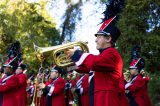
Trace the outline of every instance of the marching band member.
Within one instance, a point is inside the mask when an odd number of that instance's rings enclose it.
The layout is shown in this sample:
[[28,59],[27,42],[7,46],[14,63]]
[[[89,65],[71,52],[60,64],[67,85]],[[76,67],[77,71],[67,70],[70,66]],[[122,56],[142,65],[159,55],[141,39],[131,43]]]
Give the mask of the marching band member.
[[137,63],[138,71],[140,75],[144,80],[145,81],[146,89],[148,89],[148,85],[150,78],[151,77],[147,76],[144,70],[145,64],[145,60],[141,57],[140,53],[141,51],[141,47],[138,45],[134,45],[131,52],[131,59],[132,61],[140,59],[141,60]]
[[134,60],[132,61],[129,68],[130,72],[132,76],[132,78],[125,86],[126,91],[128,99],[129,99],[130,106],[151,106],[151,104],[148,94],[147,89],[145,84],[145,80],[141,77],[138,71],[139,70],[139,66],[138,64],[141,60],[141,58],[140,58],[136,60]]
[[51,71],[50,78],[51,76],[51,80],[47,83],[46,84],[42,83],[38,86],[43,90],[43,94],[46,94],[47,100],[47,106],[65,106],[65,98],[64,93],[65,85],[65,81],[64,79],[60,77],[60,75],[62,71],[61,69],[57,67],[53,67]]
[[72,71],[68,71],[67,76],[66,82],[65,85],[65,92],[66,96],[65,94],[66,100],[66,106],[72,106],[72,105],[74,101],[73,95],[71,90],[72,90],[75,85],[75,83],[73,79],[72,80],[73,73],[72,75]]
[[3,66],[4,67],[4,71],[5,75],[0,81],[0,105],[3,106],[17,106],[18,101],[16,99],[16,93],[17,93],[16,91],[19,84],[19,79],[15,76],[15,72],[18,66],[18,63],[21,58],[21,54],[20,50],[21,50],[20,46],[20,42],[16,41],[17,42],[12,43],[8,50],[8,59]]
[[[100,52],[100,55],[95,55],[84,53],[78,50],[74,51],[69,51],[69,54],[72,55],[72,60],[76,62],[76,65],[80,68],[78,69],[84,70],[80,73],[86,72],[85,71],[89,73],[90,79],[89,77],[90,83],[90,88],[89,86],[90,94],[90,106],[119,106],[120,102],[119,100],[117,88],[119,87],[119,83],[120,79],[122,76],[122,70],[123,64],[122,59],[120,55],[116,49],[114,48],[114,44],[118,37],[119,37],[120,33],[117,27],[116,27],[108,20],[104,24],[108,25],[106,26],[96,34],[97,40],[96,38],[97,48]],[[94,70],[92,71],[88,72],[90,71],[88,70]]]
[[[50,78],[48,77],[50,77],[50,73],[47,67],[45,69],[44,76],[42,75],[44,78],[44,83],[47,84]],[[42,93],[44,92],[41,92],[41,96],[40,103],[38,106],[46,106],[46,101],[47,103],[46,99],[46,95]],[[42,91],[42,90],[41,89],[41,91]]]
[[[95,47],[99,50],[100,54],[99,55],[95,55],[86,53],[84,53],[80,50],[76,50],[70,49],[66,52],[68,52],[68,57],[72,57],[71,58],[75,63],[78,67],[77,71],[81,73],[89,73],[89,94],[90,100],[89,105],[92,106],[119,106],[120,102],[118,94],[119,92],[117,88],[119,88],[119,83],[122,76],[122,74],[123,62],[121,57],[117,50],[113,47],[115,47],[115,43],[120,35],[120,30],[116,27],[115,22],[116,15],[112,13],[114,9],[115,4],[119,3],[120,2],[115,2],[111,0],[112,1],[109,0],[107,5],[108,9],[103,13],[106,13],[106,18],[105,16],[104,22],[97,33],[94,35],[98,38],[96,38],[96,42],[97,46]],[[107,15],[108,14],[110,14],[110,16]],[[81,70],[83,71],[79,71],[79,69]]]
[[18,106],[26,106],[27,94],[26,90],[27,84],[27,78],[26,74],[22,74],[24,73],[22,72],[26,70],[26,65],[24,64],[20,64],[16,70],[16,75],[19,80],[19,83],[17,91],[17,96],[16,94],[17,101],[19,101],[17,105]]
[[[89,73],[90,78],[89,76],[90,85],[89,90],[90,90],[89,94],[90,100],[90,106],[119,106],[120,102],[119,100],[117,88],[119,87],[119,83],[120,79],[122,76],[122,70],[123,64],[122,59],[120,55],[116,49],[114,48],[114,44],[118,37],[119,37],[120,33],[117,27],[108,23],[111,23],[108,19],[105,24],[108,25],[103,28],[105,29],[99,31],[96,35],[97,39],[96,38],[97,48],[100,52],[100,55],[94,55],[85,53],[81,53],[83,52],[79,50],[74,51],[72,50],[68,50],[69,55],[72,56],[72,60],[75,61],[79,69],[77,70],[78,72],[83,73]],[[81,72],[79,70],[83,70]]]
[[4,73],[7,75],[1,79],[0,82],[0,105],[3,106],[17,106],[18,101],[17,101],[15,97],[16,97],[16,91],[19,84],[19,79],[14,75],[15,69],[13,69],[14,66],[7,64],[9,65],[5,65],[4,68]]

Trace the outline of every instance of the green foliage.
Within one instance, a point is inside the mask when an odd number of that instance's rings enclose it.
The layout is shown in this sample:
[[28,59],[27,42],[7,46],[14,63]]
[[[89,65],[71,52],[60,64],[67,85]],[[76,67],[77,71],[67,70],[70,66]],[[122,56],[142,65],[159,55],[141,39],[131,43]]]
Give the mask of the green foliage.
[[21,42],[23,54],[23,58],[25,63],[30,64],[28,65],[32,68],[38,68],[40,64],[37,59],[34,52],[33,43],[34,43],[39,46],[48,46],[55,45],[59,44],[60,39],[59,32],[55,27],[56,25],[53,19],[49,16],[47,11],[45,8],[47,2],[32,3],[28,3],[23,0],[17,0],[13,2],[12,0],[2,0],[0,3],[0,39],[0,47],[2,50],[4,55],[6,53],[6,49],[10,43],[11,43],[16,40],[18,40]]
[[[119,50],[122,56],[124,63],[124,68],[128,68],[131,56],[131,49],[133,45],[137,45],[137,44],[141,46],[141,55],[145,60],[146,65],[145,66],[145,70],[149,72],[150,72],[150,76],[152,79],[149,84],[149,92],[151,100],[153,104],[157,104],[159,102],[160,94],[160,87],[159,89],[160,84],[160,80],[159,76],[160,70],[160,62],[159,64],[160,58],[159,56],[160,52],[160,35],[159,37],[160,30],[160,26],[158,26],[160,18],[159,17],[159,13],[160,8],[157,6],[160,2],[159,1],[143,0],[137,0],[139,1],[131,0],[126,0],[126,5],[119,22],[118,25],[121,31],[121,35],[117,43],[118,47]],[[157,5],[151,6],[152,3]],[[156,12],[152,12],[155,11],[156,9]]]
[[[146,31],[150,28],[149,25],[148,20],[149,22],[149,17],[153,14],[150,14],[150,7],[151,1],[149,0],[140,0],[135,2],[134,0],[127,0],[126,2],[126,6],[121,16],[121,18],[118,24],[121,31],[121,36],[118,42],[118,46],[123,58],[125,65],[125,67],[128,67],[129,64],[131,48],[135,45],[137,44],[141,46],[142,50],[141,51],[141,56],[146,59],[146,67],[148,70],[152,67],[156,67],[157,70],[159,68],[157,67],[160,59],[158,55],[159,55],[159,48],[160,50],[159,41],[160,37],[157,32],[159,32],[159,28],[158,26],[153,29],[153,31],[149,32]],[[158,17],[151,17],[154,18],[156,21]],[[154,22],[151,23],[155,25],[157,21]],[[158,2],[159,1],[155,2],[157,4]]]
[[160,95],[159,96],[160,92],[160,76],[159,78],[160,74],[159,72],[155,72],[154,74],[150,74],[151,79],[149,83],[149,87],[148,85],[149,89],[149,92],[150,98],[154,106],[159,103]]

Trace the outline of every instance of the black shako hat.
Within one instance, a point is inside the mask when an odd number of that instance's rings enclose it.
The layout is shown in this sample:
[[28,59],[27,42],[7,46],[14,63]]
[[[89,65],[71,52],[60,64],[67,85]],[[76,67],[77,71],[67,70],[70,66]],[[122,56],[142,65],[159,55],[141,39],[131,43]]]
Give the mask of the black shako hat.
[[113,42],[115,43],[120,35],[121,34],[119,29],[116,26],[116,24],[119,19],[119,14],[122,10],[124,7],[124,2],[126,1],[122,0],[108,0],[106,3],[106,10],[102,13],[104,14],[104,18],[102,20],[102,24],[100,28],[96,34],[95,35],[95,36],[100,35],[107,36],[111,36]]
[[7,52],[8,55],[6,56],[8,57],[6,61],[3,66],[4,67],[8,67],[12,68],[14,72],[15,72],[15,71],[17,68],[19,64],[22,59],[21,58],[22,54],[21,50],[21,46],[19,41],[16,41],[14,42],[10,45],[9,46]]
[[121,34],[119,29],[117,28],[113,22],[113,21],[116,17],[117,16],[114,17],[109,19],[104,22],[101,26],[99,30],[95,35],[95,36],[100,35],[107,36],[111,36],[113,42],[117,42],[116,41],[120,35]]
[[63,72],[62,68],[58,67],[59,66],[54,65],[51,70],[51,72],[59,72],[57,73],[62,74],[62,70]]
[[21,64],[17,67],[23,70],[24,71],[27,67],[27,65],[25,64]]

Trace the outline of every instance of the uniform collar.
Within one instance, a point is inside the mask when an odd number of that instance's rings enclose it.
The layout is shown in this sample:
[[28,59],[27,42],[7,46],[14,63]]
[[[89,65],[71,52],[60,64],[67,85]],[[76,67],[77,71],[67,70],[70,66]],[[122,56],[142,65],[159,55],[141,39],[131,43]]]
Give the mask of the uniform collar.
[[105,50],[109,48],[112,48],[110,47],[106,47],[108,48],[100,49],[99,50],[100,54]]

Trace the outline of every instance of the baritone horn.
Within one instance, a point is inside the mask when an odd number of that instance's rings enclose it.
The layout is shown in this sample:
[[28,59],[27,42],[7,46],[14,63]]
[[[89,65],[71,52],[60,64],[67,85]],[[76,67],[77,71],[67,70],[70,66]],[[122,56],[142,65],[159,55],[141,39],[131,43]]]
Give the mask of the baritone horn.
[[66,50],[70,48],[79,49],[83,51],[83,52],[87,52],[88,54],[89,50],[87,44],[89,42],[76,41],[78,42],[71,42],[69,43],[56,46],[46,47],[38,47],[38,46],[34,44],[34,47],[36,55],[39,61],[42,62],[48,57],[51,57],[49,58],[53,59],[54,64],[55,64],[60,67],[62,67],[69,66],[73,64],[73,61],[69,59],[68,58],[66,54]]

